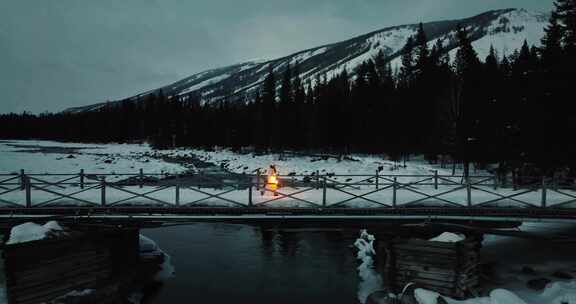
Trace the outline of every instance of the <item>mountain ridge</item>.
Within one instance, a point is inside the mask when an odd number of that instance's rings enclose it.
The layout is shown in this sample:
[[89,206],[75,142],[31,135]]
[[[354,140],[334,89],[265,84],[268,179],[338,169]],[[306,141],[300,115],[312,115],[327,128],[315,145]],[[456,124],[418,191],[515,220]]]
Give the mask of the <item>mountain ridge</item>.
[[[403,24],[384,28],[337,42],[306,49],[292,54],[274,59],[249,61],[202,71],[167,85],[126,98],[133,100],[161,91],[168,96],[177,97],[183,101],[198,97],[204,103],[214,102],[226,98],[244,99],[253,96],[267,75],[268,66],[272,65],[275,73],[281,73],[289,63],[291,67],[297,66],[301,80],[313,86],[317,75],[325,75],[328,80],[345,68],[352,72],[358,65],[382,50],[395,69],[400,66],[399,56],[407,39],[415,34],[418,24]],[[547,13],[533,12],[522,9],[509,8],[498,10],[492,10],[467,18],[428,22],[423,24],[430,46],[440,39],[452,58],[456,52],[455,27],[459,24],[469,29],[473,43],[481,59],[485,58],[491,44],[499,53],[508,55],[520,47],[525,39],[531,44],[539,45],[548,17]],[[108,104],[122,101],[118,100],[107,103],[101,103],[66,109],[64,113],[76,113],[96,110]]]

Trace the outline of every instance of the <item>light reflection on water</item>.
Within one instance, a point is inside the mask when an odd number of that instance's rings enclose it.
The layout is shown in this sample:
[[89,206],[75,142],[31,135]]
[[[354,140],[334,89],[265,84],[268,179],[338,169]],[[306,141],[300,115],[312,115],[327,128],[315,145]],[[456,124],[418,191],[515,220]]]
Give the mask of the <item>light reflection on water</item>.
[[195,224],[195,225],[143,230],[143,234],[155,240],[164,251],[171,255],[176,271],[176,277],[167,282],[153,294],[144,303],[189,303],[200,300],[205,303],[357,303],[358,276],[356,271],[357,263],[350,247],[358,235],[358,230],[286,230],[256,226],[221,224]]

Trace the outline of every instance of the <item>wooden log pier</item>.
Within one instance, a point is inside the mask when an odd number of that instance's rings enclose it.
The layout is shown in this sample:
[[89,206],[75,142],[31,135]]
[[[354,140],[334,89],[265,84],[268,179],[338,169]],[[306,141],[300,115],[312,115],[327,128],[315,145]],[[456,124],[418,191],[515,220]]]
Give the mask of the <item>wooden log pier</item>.
[[[126,273],[133,273],[139,261],[139,229],[116,229],[91,227],[90,229],[69,231],[63,236],[52,239],[47,239],[3,246],[2,251],[4,258],[6,278],[7,296],[10,304],[26,304],[47,303],[72,291],[80,291],[88,289],[97,290],[106,290],[105,286],[111,286],[110,282],[126,277]],[[97,300],[98,303],[115,303],[104,300]]]
[[432,290],[456,299],[462,299],[475,294],[479,287],[479,260],[482,237],[478,236],[469,236],[464,240],[455,243],[431,241],[413,238],[403,239],[391,239],[384,244],[386,254],[383,272],[392,290],[399,293],[407,284],[412,283],[421,288]]

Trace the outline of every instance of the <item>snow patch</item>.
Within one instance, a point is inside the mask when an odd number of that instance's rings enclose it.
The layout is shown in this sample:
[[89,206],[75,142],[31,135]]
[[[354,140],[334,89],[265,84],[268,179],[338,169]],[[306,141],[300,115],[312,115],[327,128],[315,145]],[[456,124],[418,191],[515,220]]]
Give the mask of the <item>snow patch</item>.
[[555,304],[576,304],[576,281],[571,281],[569,282],[558,282],[550,283],[541,295],[544,298],[549,299],[550,303]]
[[424,289],[418,288],[419,289],[415,289],[414,294],[416,301],[420,304],[437,304],[437,300],[440,295],[439,293],[432,291]]
[[[491,292],[488,297],[477,298],[459,301],[445,297],[436,292],[424,289],[415,289],[415,298],[418,304],[435,304],[439,303],[437,299],[442,298],[446,303],[453,304],[525,304],[527,303],[512,292],[504,289],[496,289]],[[541,302],[544,303],[549,304],[549,302]]]
[[230,77],[230,74],[222,74],[224,75],[219,75],[208,79],[194,85],[178,93],[178,95],[181,95],[201,89],[205,87],[219,82]]
[[86,289],[82,290],[73,290],[63,295],[56,298],[49,303],[73,303],[79,301],[77,300],[69,300],[69,298],[78,298],[87,296],[91,294],[96,291],[93,289]]
[[430,241],[436,242],[453,243],[459,242],[465,240],[466,238],[464,235],[455,233],[445,232],[440,235],[436,237],[429,240]]
[[491,303],[496,304],[526,304],[526,302],[518,297],[518,296],[510,291],[503,289],[495,289],[497,290],[493,290],[490,294],[490,297]]
[[63,233],[63,228],[55,221],[51,221],[43,225],[36,224],[31,222],[29,222],[16,226],[11,229],[9,241],[5,244],[11,245],[45,239],[57,233]]
[[358,299],[361,303],[365,303],[370,294],[381,289],[382,287],[382,278],[374,269],[374,262],[373,258],[376,254],[372,244],[376,238],[365,230],[362,230],[359,238],[355,241],[354,246],[358,249],[357,258],[361,263],[358,269],[360,280],[358,291]]

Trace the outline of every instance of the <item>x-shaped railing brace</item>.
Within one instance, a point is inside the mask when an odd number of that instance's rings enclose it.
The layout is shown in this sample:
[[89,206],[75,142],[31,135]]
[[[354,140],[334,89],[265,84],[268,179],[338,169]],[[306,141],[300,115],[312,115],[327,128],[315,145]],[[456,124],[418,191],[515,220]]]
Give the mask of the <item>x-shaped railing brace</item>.
[[319,207],[322,205],[307,200],[296,197],[294,196],[311,190],[316,190],[314,189],[316,188],[312,187],[310,188],[306,188],[302,190],[290,194],[286,194],[278,191],[273,191],[281,196],[261,202],[254,204],[255,206],[265,205],[271,202],[272,202],[287,198],[292,198],[298,201],[300,201],[309,204],[313,206]]
[[27,176],[30,181],[34,181],[33,180],[41,182],[38,184],[44,184],[48,185],[40,188],[46,188],[46,189],[53,186],[53,187],[57,187],[61,189],[65,189],[66,187],[59,184],[77,178],[80,176],[75,176],[68,178],[59,181],[51,182],[45,180],[30,176]]
[[487,193],[497,196],[499,198],[483,202],[476,205],[478,207],[480,207],[492,204],[496,202],[502,201],[506,199],[508,199],[526,206],[534,207],[535,205],[529,203],[515,198],[515,197],[528,193],[533,192],[533,190],[527,190],[509,195],[505,195],[497,193],[476,187],[472,187],[472,189],[478,190]]
[[[13,192],[18,191],[20,190],[20,186],[14,187],[16,188],[10,189],[6,188],[6,191],[1,192],[0,195],[1,196],[5,194]],[[21,207],[21,206],[13,202],[7,201],[0,198],[0,202],[1,202],[8,205],[12,206]]]
[[363,199],[386,207],[390,207],[390,205],[385,204],[374,201],[365,197],[374,193],[380,192],[390,188],[394,187],[394,185],[391,185],[381,188],[358,195],[351,193],[348,192],[341,189],[333,188],[336,190],[347,194],[353,196],[353,197],[328,205],[331,207],[337,207],[342,205],[350,201],[357,199]]
[[[93,189],[100,188],[100,185],[96,185],[91,187],[80,190],[72,193],[68,193],[67,198],[71,198],[74,200],[82,201],[84,202],[88,202],[83,200],[75,198],[74,196],[81,193],[88,191]],[[56,201],[60,200],[66,197],[61,196],[50,200],[38,203],[35,205],[38,207],[44,206]],[[47,189],[42,188],[38,190],[46,191],[45,190]],[[89,203],[92,205],[99,205],[96,203]]]
[[184,187],[181,189],[188,189],[202,194],[207,195],[207,197],[191,202],[182,204],[182,206],[188,206],[197,204],[200,202],[207,200],[211,198],[215,198],[221,200],[229,202],[235,205],[244,207],[248,205],[223,197],[221,196],[231,192],[239,190],[238,188],[234,188],[226,191],[214,194],[190,187]]
[[133,195],[134,196],[130,197],[114,202],[109,203],[108,205],[112,206],[117,205],[123,202],[136,198],[145,198],[149,200],[154,201],[161,204],[162,205],[166,205],[170,206],[174,204],[172,204],[149,196],[147,195],[150,194],[171,188],[171,186],[162,186],[156,189],[143,193],[139,193],[128,190],[114,185],[109,184],[105,184],[109,187],[116,190],[128,193]]
[[556,207],[562,207],[570,204],[576,202],[576,196],[574,195],[569,194],[559,190],[553,190],[553,189],[550,191],[556,192],[569,197],[573,199],[571,200],[562,202],[548,206],[551,208]]
[[[1,184],[3,184],[16,179],[20,179],[22,177],[18,175],[15,176],[11,177],[7,179],[3,180],[0,181],[0,189],[7,190],[10,188],[6,187],[5,187]],[[14,184],[13,182],[12,184]]]
[[44,188],[35,186],[32,184],[30,184],[30,187],[40,191],[42,191],[53,194],[59,197],[59,199],[66,198],[72,199],[72,200],[86,203],[90,205],[97,205],[99,204],[82,199],[73,196],[71,196],[75,194],[69,194],[61,193]]
[[440,196],[441,196],[461,190],[466,188],[466,186],[459,186],[459,187],[446,191],[432,195],[429,195],[419,191],[412,189],[407,189],[407,191],[409,191],[425,196],[425,197],[412,201],[402,204],[402,206],[410,206],[429,199],[437,199],[446,203],[453,206],[459,207],[463,207],[462,205],[446,199],[440,198]]

